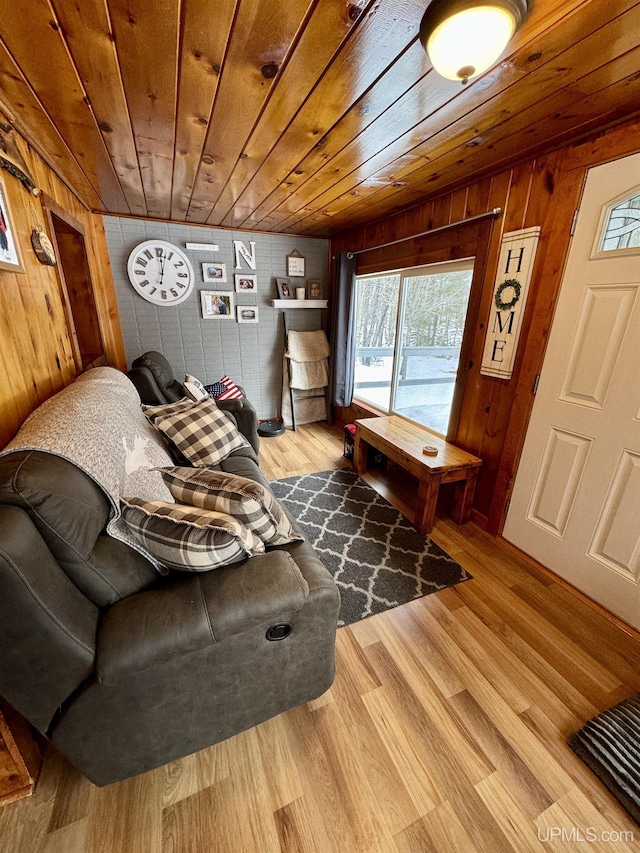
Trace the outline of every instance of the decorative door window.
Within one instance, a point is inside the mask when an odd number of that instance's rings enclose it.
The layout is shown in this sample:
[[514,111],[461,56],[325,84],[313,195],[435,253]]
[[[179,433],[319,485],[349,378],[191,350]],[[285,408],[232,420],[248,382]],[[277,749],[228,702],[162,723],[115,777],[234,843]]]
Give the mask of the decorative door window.
[[627,196],[622,200],[616,200],[605,208],[601,221],[594,255],[609,254],[613,252],[627,254],[640,251],[640,191],[636,189],[631,197]]

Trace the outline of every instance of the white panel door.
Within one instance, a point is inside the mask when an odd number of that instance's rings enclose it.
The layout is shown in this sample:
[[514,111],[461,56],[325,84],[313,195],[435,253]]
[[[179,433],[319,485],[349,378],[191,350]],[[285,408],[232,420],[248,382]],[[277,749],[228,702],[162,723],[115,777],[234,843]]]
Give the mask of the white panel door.
[[537,393],[504,530],[504,537],[636,628],[640,626],[640,153],[590,170],[569,255]]

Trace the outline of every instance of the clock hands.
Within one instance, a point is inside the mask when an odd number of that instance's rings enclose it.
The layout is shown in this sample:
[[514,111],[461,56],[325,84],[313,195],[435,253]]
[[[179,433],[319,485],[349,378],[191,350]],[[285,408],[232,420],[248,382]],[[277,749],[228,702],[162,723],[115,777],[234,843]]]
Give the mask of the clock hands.
[[160,281],[159,286],[162,287],[163,281],[165,262],[166,264],[166,257],[163,253],[163,255],[161,255],[159,259],[158,259],[160,263]]

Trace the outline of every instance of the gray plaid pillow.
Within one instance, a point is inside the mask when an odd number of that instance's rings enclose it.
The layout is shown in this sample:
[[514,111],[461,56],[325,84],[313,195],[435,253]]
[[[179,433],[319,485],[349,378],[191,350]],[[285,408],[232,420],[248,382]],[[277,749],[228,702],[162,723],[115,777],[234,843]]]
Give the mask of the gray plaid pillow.
[[167,567],[183,571],[201,572],[234,563],[264,552],[264,543],[251,531],[235,519],[225,514],[161,501],[150,501],[139,498],[121,498],[122,517],[133,534],[154,557]]
[[192,403],[191,407],[178,412],[155,416],[154,426],[165,434],[190,463],[198,467],[214,465],[226,458],[236,449],[251,447],[226,414],[219,410],[212,398],[208,397],[198,402]]
[[178,502],[231,515],[252,531],[267,545],[282,545],[302,539],[295,532],[289,519],[273,494],[259,483],[244,477],[198,468],[169,467],[158,469],[171,493]]

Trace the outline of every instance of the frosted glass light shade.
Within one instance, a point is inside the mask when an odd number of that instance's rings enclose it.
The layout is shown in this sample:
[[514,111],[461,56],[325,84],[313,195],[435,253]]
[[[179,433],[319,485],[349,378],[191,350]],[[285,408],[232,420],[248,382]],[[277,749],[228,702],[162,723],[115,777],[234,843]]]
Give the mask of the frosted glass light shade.
[[479,75],[493,65],[503,52],[527,12],[527,0],[455,0],[434,0],[426,12],[421,25],[420,37],[435,70],[447,79],[466,81]]

